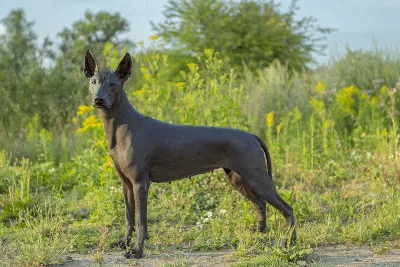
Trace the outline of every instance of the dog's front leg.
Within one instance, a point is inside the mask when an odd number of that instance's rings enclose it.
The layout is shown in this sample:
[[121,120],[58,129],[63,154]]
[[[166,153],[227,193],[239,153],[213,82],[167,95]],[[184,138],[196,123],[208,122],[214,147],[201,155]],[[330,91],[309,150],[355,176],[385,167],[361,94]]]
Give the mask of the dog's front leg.
[[126,222],[127,224],[124,238],[124,242],[127,248],[128,247],[129,247],[132,237],[132,232],[135,231],[135,206],[134,193],[132,184],[131,184],[128,180],[129,184],[123,184],[123,192],[125,204],[125,212]]
[[124,238],[115,242],[111,244],[111,247],[119,247],[124,249],[129,246],[132,238],[132,232],[135,231],[135,202],[134,197],[133,186],[130,180],[117,168],[116,169],[118,174],[120,178],[122,186],[125,205],[125,215],[127,224],[125,233]]
[[133,187],[135,202],[136,224],[136,228],[137,236],[136,245],[134,249],[127,252],[126,257],[130,258],[134,252],[134,258],[140,258],[143,256],[144,242],[145,239],[148,239],[147,218],[147,208],[148,192],[150,181],[147,175],[145,176],[136,178],[133,183]]

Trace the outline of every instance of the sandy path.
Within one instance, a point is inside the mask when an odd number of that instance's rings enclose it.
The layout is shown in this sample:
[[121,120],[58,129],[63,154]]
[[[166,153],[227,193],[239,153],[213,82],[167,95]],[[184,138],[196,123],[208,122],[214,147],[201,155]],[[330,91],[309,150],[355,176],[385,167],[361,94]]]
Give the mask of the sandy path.
[[[150,255],[146,254],[145,258],[138,260],[128,260],[123,257],[123,252],[104,252],[102,266],[147,266],[151,267],[167,265],[176,266],[196,266],[200,267],[209,266],[228,266],[237,261],[230,250],[221,250],[219,251],[191,252],[179,252],[175,251],[171,252],[165,252],[162,254],[152,254]],[[69,257],[71,257],[70,261],[61,266],[75,267],[80,266],[99,266],[90,255],[70,254]]]
[[356,267],[360,266],[367,267],[372,266],[393,267],[397,266],[400,267],[400,249],[392,249],[382,254],[375,254],[372,247],[357,247],[335,246],[328,246],[326,247],[315,248],[313,254],[309,258],[320,264],[324,266],[347,266]]
[[[239,261],[234,255],[232,250],[224,250],[222,251],[188,252],[180,252],[176,251],[166,252],[162,254],[151,254],[140,260],[128,260],[124,258],[122,252],[104,252],[102,266],[166,266],[228,266]],[[356,267],[360,266],[365,267],[374,266],[391,267],[400,266],[400,249],[394,249],[387,251],[383,254],[375,254],[372,247],[325,246],[325,247],[315,248],[313,254],[309,256],[307,265],[314,265],[309,263],[315,262],[319,266],[347,266]],[[99,266],[90,255],[68,254],[69,261],[61,266],[75,267],[80,266]]]

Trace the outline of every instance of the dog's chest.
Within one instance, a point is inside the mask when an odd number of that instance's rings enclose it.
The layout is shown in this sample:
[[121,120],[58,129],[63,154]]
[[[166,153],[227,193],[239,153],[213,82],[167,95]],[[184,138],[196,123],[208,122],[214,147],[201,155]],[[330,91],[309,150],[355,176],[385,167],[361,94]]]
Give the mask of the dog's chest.
[[129,146],[125,147],[121,147],[117,146],[111,149],[109,149],[109,154],[114,162],[115,165],[121,170],[125,169],[133,164],[134,155],[134,151],[133,147]]

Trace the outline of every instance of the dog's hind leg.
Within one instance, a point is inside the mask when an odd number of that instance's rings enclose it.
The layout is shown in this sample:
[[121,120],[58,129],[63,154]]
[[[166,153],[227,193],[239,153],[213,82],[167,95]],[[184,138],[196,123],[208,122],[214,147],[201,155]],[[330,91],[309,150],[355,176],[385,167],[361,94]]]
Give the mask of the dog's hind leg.
[[295,226],[295,222],[293,212],[293,208],[286,202],[281,198],[275,189],[269,194],[266,194],[266,195],[264,199],[270,204],[281,212],[281,213],[285,218],[290,227],[291,234],[290,239],[291,244],[295,244],[296,242],[297,236]]
[[294,244],[297,238],[295,227],[295,222],[293,212],[293,208],[280,197],[271,179],[266,171],[262,172],[256,174],[248,171],[244,176],[244,184],[248,186],[253,193],[260,199],[268,203],[278,210],[285,218],[290,227],[291,233],[291,243]]
[[266,202],[261,199],[260,199],[252,192],[248,186],[243,183],[243,178],[237,173],[229,169],[224,168],[224,170],[228,178],[229,182],[235,186],[239,191],[242,195],[252,202],[256,208],[258,219],[258,225],[257,230],[260,232],[264,232],[266,228],[266,207],[265,203]]

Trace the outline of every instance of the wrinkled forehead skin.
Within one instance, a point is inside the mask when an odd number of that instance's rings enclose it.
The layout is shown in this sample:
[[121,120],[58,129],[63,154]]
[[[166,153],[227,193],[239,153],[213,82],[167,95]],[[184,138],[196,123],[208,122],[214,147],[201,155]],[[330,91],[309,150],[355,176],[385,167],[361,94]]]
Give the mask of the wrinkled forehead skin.
[[114,72],[107,69],[97,72],[95,72],[93,76],[90,79],[90,81],[95,80],[99,83],[97,84],[109,84],[113,83],[118,85],[122,85],[122,82],[118,77],[115,72]]

